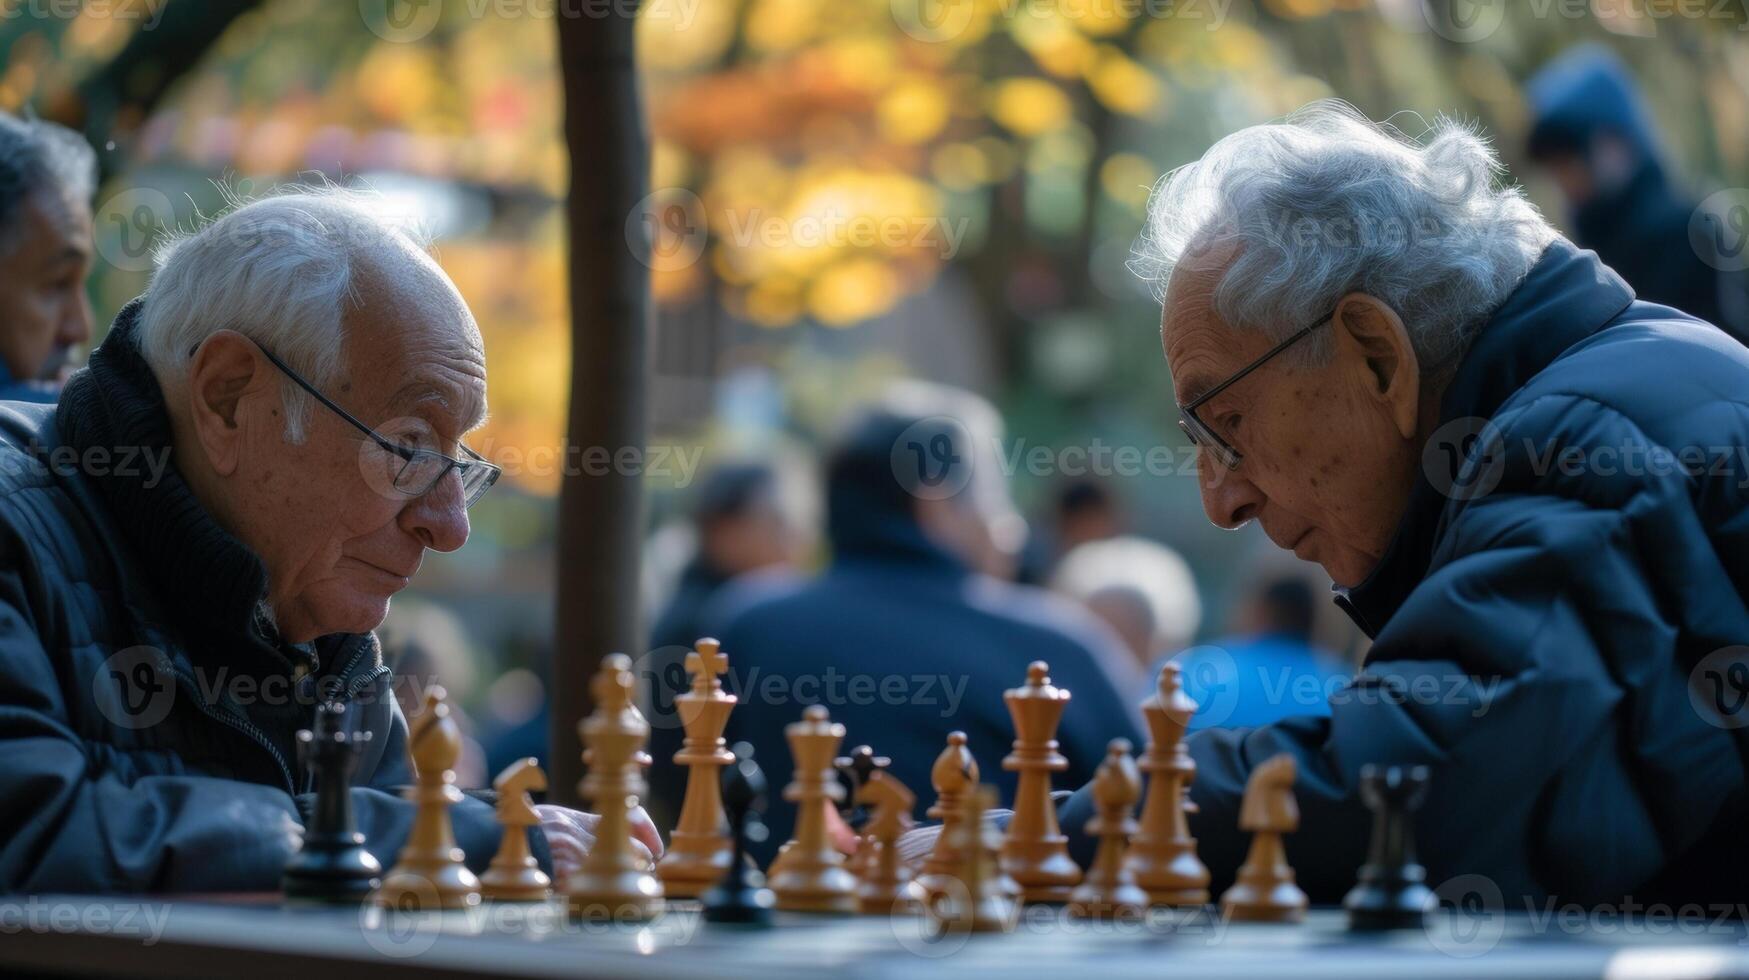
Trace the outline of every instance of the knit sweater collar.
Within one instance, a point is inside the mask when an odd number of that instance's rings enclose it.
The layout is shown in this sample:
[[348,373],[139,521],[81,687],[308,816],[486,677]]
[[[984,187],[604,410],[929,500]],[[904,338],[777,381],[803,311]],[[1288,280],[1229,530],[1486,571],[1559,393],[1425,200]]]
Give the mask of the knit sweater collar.
[[[146,583],[176,630],[193,640],[196,653],[208,652],[237,667],[242,650],[278,653],[278,638],[266,610],[267,572],[259,558],[215,520],[197,498],[171,458],[163,467],[115,466],[87,473],[147,577]],[[102,345],[92,352],[88,367],[72,377],[62,393],[56,423],[61,439],[87,459],[90,449],[104,450],[112,460],[124,454],[168,454],[172,445],[170,423],[163,394],[139,347],[138,324],[143,299],[135,299],[121,310]]]

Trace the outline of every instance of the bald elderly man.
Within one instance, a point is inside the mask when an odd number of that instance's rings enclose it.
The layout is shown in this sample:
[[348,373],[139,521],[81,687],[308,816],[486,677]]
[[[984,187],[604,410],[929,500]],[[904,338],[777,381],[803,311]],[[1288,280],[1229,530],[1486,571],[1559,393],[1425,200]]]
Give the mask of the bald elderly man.
[[[1356,797],[1359,772],[1366,763],[1428,765],[1432,787],[1416,823],[1431,883],[1490,902],[1736,899],[1749,869],[1744,840],[1749,607],[1749,351],[1714,326],[1671,308],[1641,302],[1615,273],[1559,236],[1515,190],[1498,184],[1499,162],[1477,135],[1443,121],[1417,141],[1386,131],[1339,105],[1317,104],[1280,123],[1238,131],[1158,187],[1135,265],[1162,288],[1164,349],[1183,426],[1197,447],[1200,485],[1208,519],[1226,529],[1254,523],[1279,547],[1323,566],[1335,583],[1338,604],[1374,639],[1359,677],[1330,697],[1329,715],[1192,735],[1194,830],[1218,891],[1231,881],[1249,839],[1236,825],[1245,781],[1256,766],[1279,753],[1295,757],[1302,822],[1287,851],[1313,901],[1339,902],[1364,860],[1372,818]],[[1085,789],[1065,807],[1064,825],[1079,830],[1091,811]]]
[[[455,551],[468,539],[468,511],[499,474],[462,442],[486,415],[486,375],[480,334],[460,294],[419,243],[339,192],[277,195],[236,209],[167,249],[145,295],[129,304],[55,407],[0,403],[0,891],[159,892],[272,890],[301,839],[312,786],[297,764],[295,732],[310,725],[318,701],[341,700],[371,740],[351,790],[362,833],[386,867],[409,833],[413,808],[395,789],[411,781],[403,719],[373,632],[429,551]],[[587,853],[594,817],[549,805],[532,840],[544,863],[564,874]],[[478,871],[499,845],[490,805],[472,797],[452,808],[457,840]],[[646,820],[638,832],[652,850],[662,845]]]

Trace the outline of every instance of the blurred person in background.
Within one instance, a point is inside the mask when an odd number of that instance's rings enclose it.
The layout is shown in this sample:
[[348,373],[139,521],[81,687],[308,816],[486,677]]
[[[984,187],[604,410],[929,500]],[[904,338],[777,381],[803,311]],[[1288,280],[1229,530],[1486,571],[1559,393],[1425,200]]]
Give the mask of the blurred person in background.
[[1186,692],[1204,708],[1192,719],[1191,730],[1213,727],[1244,728],[1260,726],[1294,716],[1329,716],[1328,695],[1343,683],[1350,674],[1338,656],[1317,646],[1313,640],[1317,599],[1312,585],[1299,575],[1285,575],[1262,579],[1237,610],[1234,634],[1184,651],[1176,658],[1182,668]]
[[[750,741],[767,773],[787,774],[793,765],[783,731],[809,704],[822,703],[849,731],[846,748],[865,741],[892,760],[890,773],[925,798],[930,794],[930,770],[950,731],[963,730],[987,781],[1013,791],[1014,777],[999,766],[1015,736],[1002,691],[1025,683],[1029,661],[1046,660],[1054,683],[1074,695],[1057,736],[1070,767],[1058,780],[1066,786],[1091,776],[1112,736],[1138,737],[1126,705],[1131,691],[1118,692],[1099,665],[1126,654],[1099,649],[1118,642],[1097,620],[1062,597],[1004,580],[1023,533],[995,452],[1001,421],[991,405],[967,392],[908,382],[879,404],[856,415],[829,451],[825,473],[827,529],[833,559],[822,574],[806,582],[746,579],[727,591],[717,616],[739,704],[729,719],[727,738]],[[793,827],[794,807],[774,802],[768,821],[773,833],[756,856],[766,861]]]
[[1741,275],[1721,272],[1719,249],[1735,257],[1745,245],[1741,240],[1715,241],[1710,226],[1691,238],[1697,202],[1682,191],[1666,171],[1663,152],[1634,79],[1616,57],[1601,46],[1585,45],[1565,53],[1532,78],[1526,88],[1533,116],[1528,148],[1530,156],[1549,171],[1569,205],[1575,243],[1596,252],[1601,260],[1626,279],[1641,300],[1673,307],[1718,325],[1741,340],[1749,338],[1749,300]]
[[1116,654],[1100,664],[1119,691],[1133,692],[1136,705],[1152,690],[1159,663],[1191,642],[1200,626],[1202,610],[1198,587],[1189,566],[1176,551],[1160,543],[1138,537],[1128,536],[1085,542],[1066,555],[1053,578],[1052,589],[1083,604],[1123,641],[1123,649],[1101,647],[1101,652]]
[[427,603],[395,603],[378,631],[384,663],[392,672],[393,693],[405,717],[414,718],[423,711],[425,696],[435,686],[446,690],[451,717],[456,719],[463,733],[462,749],[455,767],[458,785],[465,787],[488,787],[491,781],[486,754],[478,738],[478,727],[465,707],[473,702],[478,672],[476,658],[468,644],[466,630],[459,618],[445,607]]
[[80,135],[55,124],[0,113],[0,271],[0,401],[55,402],[77,347],[91,340],[94,316],[84,287],[93,254],[91,201],[98,172],[94,152]]
[[1052,497],[1049,516],[1043,527],[1033,527],[1017,559],[1016,580],[1027,584],[1044,585],[1049,582],[1058,563],[1070,552],[1087,542],[1111,538],[1123,533],[1127,523],[1120,500],[1105,483],[1091,478],[1077,478],[1058,485]]
[[704,624],[707,610],[724,586],[739,576],[754,572],[778,573],[796,566],[808,548],[806,506],[786,466],[768,461],[734,461],[717,464],[703,475],[691,504],[692,556],[683,569],[671,595],[653,622],[649,652],[641,664],[647,712],[653,726],[648,751],[660,763],[649,770],[649,807],[660,825],[671,824],[678,816],[687,777],[685,768],[666,764],[681,747],[685,736],[673,700],[690,688],[683,661],[698,639],[709,635]]

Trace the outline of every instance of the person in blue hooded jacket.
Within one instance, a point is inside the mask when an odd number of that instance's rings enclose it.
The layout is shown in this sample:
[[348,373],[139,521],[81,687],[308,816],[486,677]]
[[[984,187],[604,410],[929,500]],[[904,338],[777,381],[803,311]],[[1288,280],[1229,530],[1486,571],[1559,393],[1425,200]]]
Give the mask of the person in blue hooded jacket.
[[[1414,823],[1430,882],[1490,903],[1720,900],[1738,895],[1749,870],[1745,760],[1749,755],[1749,478],[1749,351],[1708,322],[1643,301],[1596,256],[1563,240],[1514,189],[1500,185],[1496,157],[1473,131],[1444,120],[1418,140],[1375,125],[1340,103],[1317,103],[1279,123],[1237,131],[1157,186],[1134,265],[1163,290],[1162,341],[1182,424],[1195,443],[1206,516],[1222,528],[1256,523],[1275,544],[1327,570],[1341,606],[1374,640],[1355,680],[1331,693],[1328,716],[1297,717],[1253,728],[1201,730],[1186,740],[1196,767],[1191,825],[1218,892],[1232,880],[1249,840],[1236,824],[1246,777],[1263,761],[1284,753],[1295,759],[1301,823],[1286,851],[1313,902],[1339,902],[1364,860],[1372,819],[1355,792],[1365,764],[1426,764],[1432,787]],[[1063,826],[1079,831],[1092,810],[1084,788],[1062,810]]]
[[[951,731],[964,731],[983,780],[1011,797],[1016,776],[1001,767],[1016,735],[1002,693],[1025,682],[1030,661],[1046,661],[1054,684],[1072,693],[1057,736],[1069,765],[1057,782],[1065,791],[1092,777],[1110,737],[1138,738],[1129,707],[1099,666],[1103,656],[1121,656],[1116,637],[1068,599],[1006,581],[1021,534],[995,450],[1001,424],[990,406],[976,396],[926,385],[905,384],[850,420],[826,459],[827,536],[833,556],[823,574],[809,581],[781,575],[737,582],[710,613],[731,666],[724,686],[741,699],[729,719],[727,738],[748,741],[777,789],[789,782],[793,764],[783,730],[811,703],[823,704],[847,729],[844,750],[865,743],[892,761],[889,772],[917,794],[920,810],[934,797],[929,774]],[[768,820],[773,834],[755,853],[767,860],[793,829],[794,808],[774,793]]]
[[1673,307],[1720,326],[1741,340],[1749,339],[1749,288],[1739,270],[1746,242],[1738,220],[1727,214],[1697,213],[1698,202],[1676,185],[1638,87],[1626,67],[1604,47],[1584,44],[1563,54],[1532,77],[1525,88],[1533,119],[1527,142],[1528,153],[1555,179],[1569,207],[1575,243],[1595,251],[1601,260],[1624,278],[1640,299]]

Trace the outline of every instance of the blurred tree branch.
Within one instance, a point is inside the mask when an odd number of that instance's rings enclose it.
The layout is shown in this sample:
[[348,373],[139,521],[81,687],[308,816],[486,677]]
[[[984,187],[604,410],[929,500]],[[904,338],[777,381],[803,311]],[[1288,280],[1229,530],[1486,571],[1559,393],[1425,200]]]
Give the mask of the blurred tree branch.
[[75,90],[50,97],[42,111],[44,117],[83,132],[98,152],[103,178],[114,171],[130,140],[177,80],[190,71],[239,16],[259,6],[262,0],[170,0],[152,29],[138,29],[115,58],[81,82]]

